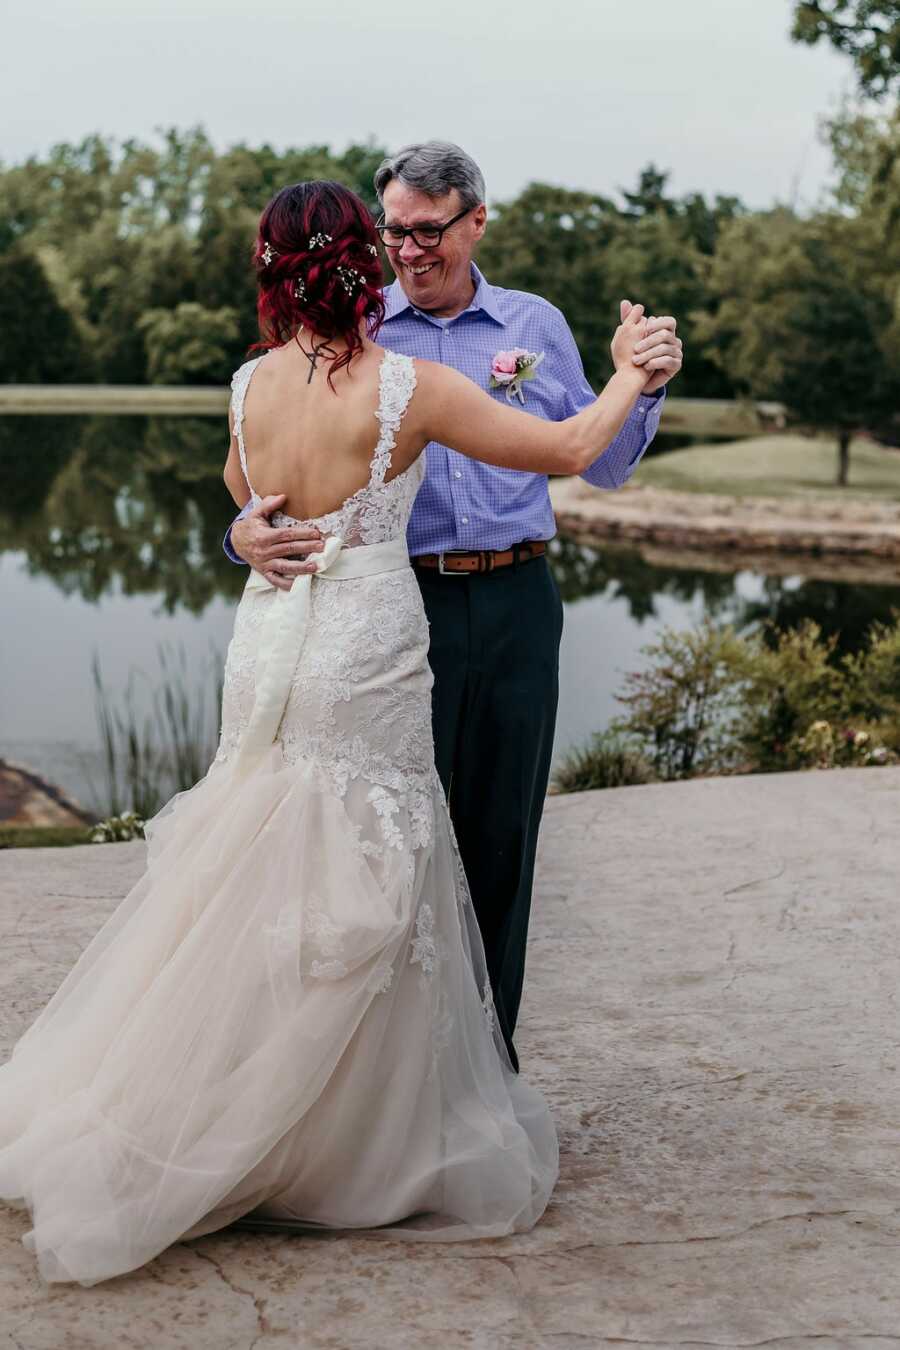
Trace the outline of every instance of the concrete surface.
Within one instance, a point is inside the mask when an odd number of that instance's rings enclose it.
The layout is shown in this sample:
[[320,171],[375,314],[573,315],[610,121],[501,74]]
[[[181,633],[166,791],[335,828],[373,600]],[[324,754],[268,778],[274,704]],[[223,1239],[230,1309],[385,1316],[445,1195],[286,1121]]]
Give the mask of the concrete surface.
[[[5,1350],[91,1350],[95,1347],[239,1350],[278,1345],[313,1350],[580,1350],[774,1346],[780,1350],[900,1348],[900,1158],[897,991],[900,969],[900,769],[868,769],[647,786],[549,800],[543,837],[520,1047],[525,1068],[552,1100],[561,1135],[563,1171],[553,1205],[534,1233],[502,1241],[422,1248],[340,1237],[290,1237],[228,1232],[171,1249],[141,1272],[91,1289],[42,1286],[20,1241],[24,1216],[0,1208],[0,1345]],[[86,941],[140,871],[142,844],[0,853],[0,1039],[7,1050],[58,983]]]

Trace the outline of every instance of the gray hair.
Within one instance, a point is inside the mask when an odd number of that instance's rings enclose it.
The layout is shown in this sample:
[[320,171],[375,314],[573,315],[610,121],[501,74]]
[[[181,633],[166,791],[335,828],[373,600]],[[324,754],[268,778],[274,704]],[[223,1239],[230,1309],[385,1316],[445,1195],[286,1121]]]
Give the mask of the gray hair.
[[459,192],[463,207],[470,209],[485,201],[485,184],[483,174],[473,159],[456,144],[438,140],[432,140],[408,145],[381,163],[374,176],[374,185],[379,201],[383,202],[383,192],[393,178],[433,198],[442,197],[454,188]]

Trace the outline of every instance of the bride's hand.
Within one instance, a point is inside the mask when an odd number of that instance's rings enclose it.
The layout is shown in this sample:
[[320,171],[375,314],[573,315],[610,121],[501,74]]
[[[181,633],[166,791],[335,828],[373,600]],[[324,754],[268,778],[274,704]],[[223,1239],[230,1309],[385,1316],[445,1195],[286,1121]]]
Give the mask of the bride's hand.
[[[652,394],[664,386],[681,371],[683,360],[683,344],[677,336],[677,320],[672,316],[651,316],[646,317],[646,330],[644,338],[638,343],[635,367],[643,370],[647,378],[643,393]],[[629,301],[623,299],[620,310],[623,322],[631,307]]]
[[647,325],[644,315],[644,307],[639,304],[630,306],[626,309],[627,301],[622,301],[622,321],[615,331],[611,344],[611,354],[616,371],[629,370],[635,371],[640,368],[635,366],[635,357],[637,353],[637,344],[645,337]]

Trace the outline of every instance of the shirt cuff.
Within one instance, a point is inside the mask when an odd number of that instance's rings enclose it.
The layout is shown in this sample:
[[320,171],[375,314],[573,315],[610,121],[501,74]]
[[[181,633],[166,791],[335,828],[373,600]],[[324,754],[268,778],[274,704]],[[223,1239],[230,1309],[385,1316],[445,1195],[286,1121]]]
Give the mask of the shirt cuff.
[[238,565],[249,565],[234,550],[231,540],[231,532],[233,527],[237,522],[245,517],[252,510],[252,498],[240,512],[230,526],[229,526],[223,541],[223,549],[229,560]]
[[615,490],[630,479],[647,448],[653,440],[659,427],[666,391],[664,387],[652,394],[639,396],[619,433],[604,453],[581,474],[582,478],[592,485],[602,489]]

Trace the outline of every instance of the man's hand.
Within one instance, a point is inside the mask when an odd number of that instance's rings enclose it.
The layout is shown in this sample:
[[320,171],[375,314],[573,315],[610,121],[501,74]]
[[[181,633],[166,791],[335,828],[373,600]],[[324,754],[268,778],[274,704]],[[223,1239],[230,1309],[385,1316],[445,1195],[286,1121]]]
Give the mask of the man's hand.
[[[681,370],[683,348],[681,340],[676,336],[676,319],[670,316],[659,317],[651,316],[647,321],[645,337],[636,345],[634,363],[644,369],[649,376],[642,391],[644,395],[660,389]],[[632,307],[631,301],[621,300],[620,311],[622,322],[626,318]]]
[[316,571],[315,561],[307,561],[308,555],[322,551],[324,545],[319,529],[296,526],[275,529],[267,518],[285,504],[286,495],[266,496],[249,514],[234,524],[231,531],[231,541],[234,551],[255,570],[259,572],[277,589],[290,590],[295,576]]

